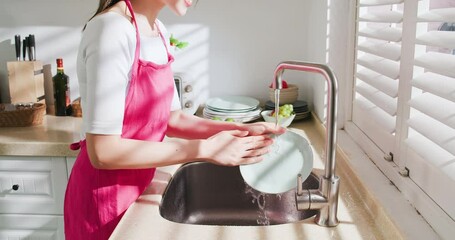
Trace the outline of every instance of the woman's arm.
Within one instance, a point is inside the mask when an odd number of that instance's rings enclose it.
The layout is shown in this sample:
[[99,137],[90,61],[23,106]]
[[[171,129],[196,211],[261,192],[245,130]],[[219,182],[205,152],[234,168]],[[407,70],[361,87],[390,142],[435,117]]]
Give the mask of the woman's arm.
[[271,123],[260,122],[247,124],[219,121],[215,121],[198,117],[193,115],[186,114],[180,110],[170,112],[172,113],[168,125],[168,129],[166,135],[170,137],[176,137],[188,139],[205,139],[222,131],[229,130],[235,130],[248,131],[249,135],[258,136],[256,135],[275,134],[280,134],[284,133],[285,129],[281,127],[275,127],[275,125]]
[[163,142],[153,142],[121,138],[121,135],[114,135],[86,134],[87,148],[92,165],[96,168],[105,169],[125,169],[148,168],[164,166],[195,161],[205,161],[220,165],[234,166],[237,165],[254,163],[262,160],[262,155],[268,153],[268,146],[272,144],[272,140],[265,136],[247,136],[249,132],[237,130],[231,131],[223,131],[205,140],[192,140],[176,139]]

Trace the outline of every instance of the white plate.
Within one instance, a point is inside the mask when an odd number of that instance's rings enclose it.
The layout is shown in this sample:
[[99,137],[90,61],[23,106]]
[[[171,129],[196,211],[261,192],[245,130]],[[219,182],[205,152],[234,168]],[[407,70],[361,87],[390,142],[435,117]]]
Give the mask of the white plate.
[[213,110],[238,111],[242,111],[255,109],[259,105],[259,101],[256,99],[248,97],[242,96],[226,96],[224,97],[217,97],[208,99],[206,102],[207,107]]
[[210,106],[206,106],[205,108],[212,111],[216,112],[227,113],[245,113],[256,110],[257,108],[258,107],[254,108],[253,108],[238,110],[226,109],[222,109],[214,108]]
[[260,115],[253,116],[249,117],[238,117],[222,116],[212,115],[208,115],[204,113],[203,116],[204,118],[209,119],[214,119],[212,118],[216,117],[221,119],[221,121],[225,121],[227,118],[231,118],[234,119],[235,122],[239,122],[243,123],[250,122],[256,120],[260,118]]
[[240,117],[247,117],[259,115],[262,109],[261,108],[257,108],[253,110],[249,111],[241,112],[224,112],[214,111],[208,108],[204,108],[203,111],[204,114],[211,115],[221,116]]
[[302,174],[302,179],[305,180],[310,174],[313,168],[313,154],[312,149],[308,142],[303,136],[288,130],[283,134],[277,137],[274,137],[274,143],[271,147],[270,152],[264,156],[264,160],[258,163],[247,165],[240,165],[240,171],[242,176],[247,184],[259,191],[266,193],[283,193],[297,187],[297,178],[298,174]]

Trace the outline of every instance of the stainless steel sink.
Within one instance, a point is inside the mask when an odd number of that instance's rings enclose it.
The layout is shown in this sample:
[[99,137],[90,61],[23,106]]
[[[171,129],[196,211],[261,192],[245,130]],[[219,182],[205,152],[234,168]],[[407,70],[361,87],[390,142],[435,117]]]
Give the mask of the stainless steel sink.
[[[272,225],[296,222],[313,216],[319,211],[315,210],[298,211],[296,206],[295,189],[281,194],[267,194],[256,191],[246,184],[241,175],[238,167],[225,167],[206,163],[199,162],[183,165],[175,174],[165,192],[160,205],[160,215],[168,220],[179,223],[206,225],[232,225],[241,226]],[[319,183],[317,176],[311,174],[303,184],[303,189],[318,189]]]

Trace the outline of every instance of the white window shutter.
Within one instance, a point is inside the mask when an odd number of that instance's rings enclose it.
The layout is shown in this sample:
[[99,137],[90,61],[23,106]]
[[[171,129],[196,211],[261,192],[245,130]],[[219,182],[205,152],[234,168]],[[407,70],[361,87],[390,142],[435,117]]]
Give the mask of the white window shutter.
[[357,39],[357,50],[355,79],[355,99],[353,103],[353,109],[352,122],[357,126],[385,153],[393,152],[394,146],[396,126],[397,103],[400,69],[402,31],[401,27],[403,19],[403,14],[397,5],[402,5],[403,1],[397,0],[359,0],[359,11],[357,21],[358,26]]
[[[412,81],[412,96],[409,102],[410,112],[408,137],[405,141],[406,153],[406,166],[410,172],[410,176],[451,218],[455,219],[455,179],[455,54],[455,31],[446,31],[437,28],[445,23],[455,22],[455,8],[430,9],[431,4],[422,4],[418,10],[416,42],[414,64],[414,75]],[[444,186],[445,192],[433,191],[436,186]],[[419,174],[423,167],[426,174]]]
[[[373,145],[385,154],[393,153],[392,169],[378,165],[385,174],[394,180],[398,174],[410,175],[402,183],[397,185],[438,233],[444,238],[452,239],[455,234],[455,31],[455,0],[358,0],[357,33],[352,112],[352,122],[372,143],[369,147]],[[377,163],[377,154],[372,153],[376,158],[372,160]],[[431,207],[422,203],[432,203]],[[419,198],[426,199],[420,202]]]

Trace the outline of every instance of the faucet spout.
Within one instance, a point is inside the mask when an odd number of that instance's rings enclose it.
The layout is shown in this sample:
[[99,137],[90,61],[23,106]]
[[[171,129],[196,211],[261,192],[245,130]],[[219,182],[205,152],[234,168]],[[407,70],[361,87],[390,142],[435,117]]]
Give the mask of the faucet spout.
[[316,218],[316,223],[323,226],[336,226],[338,222],[336,215],[337,214],[339,179],[335,174],[336,160],[335,162],[336,144],[337,100],[337,90],[338,88],[336,76],[328,65],[308,62],[294,61],[284,61],[279,63],[274,72],[274,89],[282,89],[282,76],[285,70],[292,70],[315,73],[322,75],[325,79],[328,87],[327,97],[326,124],[325,163],[324,175],[320,177],[320,186],[318,190],[314,191],[309,190],[305,194],[299,183],[296,195],[297,207],[300,210],[307,210],[306,207],[311,208],[311,201],[313,201],[313,208],[320,210]]
[[335,157],[336,135],[337,101],[337,96],[338,86],[336,77],[332,70],[327,65],[315,63],[295,61],[282,61],[276,68],[274,74],[274,89],[282,89],[282,76],[285,70],[294,70],[321,74],[326,80],[328,87],[326,117],[326,126],[325,163],[325,178],[333,178],[335,175]]

